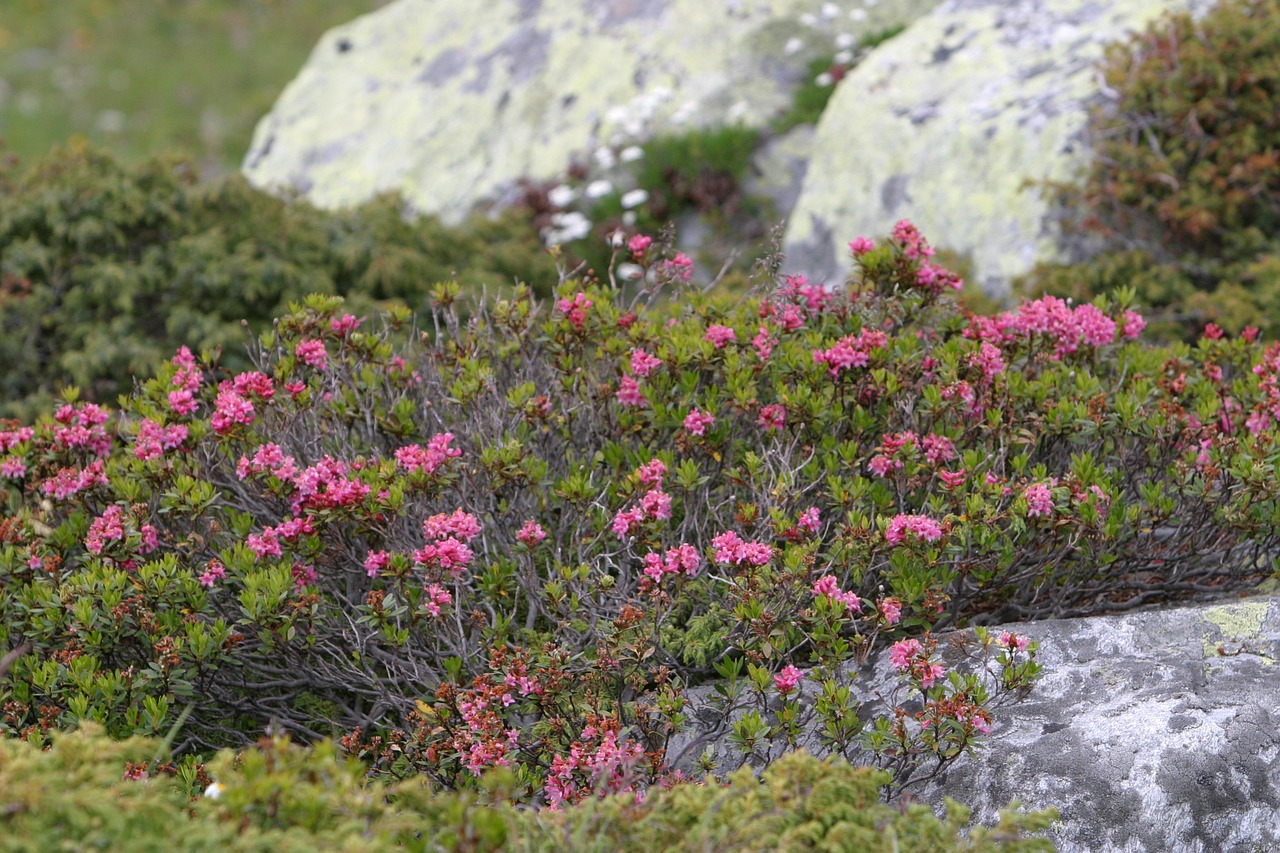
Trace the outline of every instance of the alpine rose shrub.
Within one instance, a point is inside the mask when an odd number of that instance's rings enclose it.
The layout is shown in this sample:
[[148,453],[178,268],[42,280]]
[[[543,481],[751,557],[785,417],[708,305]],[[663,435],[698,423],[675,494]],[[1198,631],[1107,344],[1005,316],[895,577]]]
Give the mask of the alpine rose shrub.
[[[883,241],[855,241],[858,269],[843,292],[828,292],[794,277],[736,306],[683,286],[679,300],[623,302],[622,294],[566,275],[550,305],[523,291],[459,315],[456,289],[439,288],[437,310],[414,326],[407,311],[348,320],[337,297],[310,297],[252,348],[253,370],[232,373],[184,349],[113,411],[74,400],[32,426],[0,421],[5,516],[0,526],[0,649],[27,647],[0,682],[0,729],[31,739],[90,718],[116,736],[176,732],[179,752],[253,741],[267,725],[315,740],[342,731],[347,748],[389,775],[423,772],[444,787],[478,786],[493,767],[514,772],[523,796],[554,804],[670,779],[670,738],[688,726],[686,688],[715,679],[726,685],[719,708],[748,761],[797,743],[808,720],[831,752],[882,764],[900,781],[959,757],[991,727],[990,704],[1015,695],[1035,677],[1034,647],[986,639],[967,660],[946,664],[933,639],[946,627],[1103,612],[1239,586],[1270,573],[1262,557],[1274,552],[1280,351],[1244,338],[1206,337],[1193,348],[1154,349],[1130,338],[1138,324],[1126,303],[1073,307],[1043,299],[997,317],[966,316],[950,296],[960,281],[931,262],[931,248],[908,222]],[[862,730],[850,665],[887,644],[911,705]]]

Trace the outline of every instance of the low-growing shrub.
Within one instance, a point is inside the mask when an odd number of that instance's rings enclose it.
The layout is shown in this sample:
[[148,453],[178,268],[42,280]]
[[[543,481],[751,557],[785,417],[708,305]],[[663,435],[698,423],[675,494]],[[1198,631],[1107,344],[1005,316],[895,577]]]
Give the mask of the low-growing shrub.
[[1102,240],[1103,254],[1083,263],[1039,269],[1030,279],[1032,289],[1080,297],[1132,286],[1140,304],[1156,309],[1160,331],[1193,340],[1208,321],[1234,333],[1250,325],[1273,337],[1280,326],[1280,247],[1276,235],[1280,220],[1280,97],[1280,5],[1274,0],[1225,0],[1198,19],[1187,13],[1172,14],[1109,51],[1101,72],[1109,96],[1094,113],[1090,130],[1093,143],[1092,168],[1081,186],[1062,188],[1070,225]]
[[103,402],[130,388],[132,375],[149,376],[179,345],[224,350],[226,366],[244,369],[242,321],[258,334],[291,303],[310,293],[341,294],[360,312],[393,303],[424,311],[430,283],[456,280],[479,291],[483,285],[498,293],[520,280],[553,280],[555,264],[543,254],[535,229],[514,214],[496,222],[480,219],[453,230],[428,217],[407,220],[403,202],[388,196],[351,211],[329,214],[298,200],[284,201],[251,187],[240,176],[202,185],[192,164],[162,157],[129,166],[93,149],[74,147],[56,152],[25,170],[12,160],[0,166],[0,415],[32,416],[51,407],[62,385],[78,385],[84,399]]
[[[162,749],[156,741],[139,738],[114,742],[90,731],[57,735],[47,751],[12,739],[0,743],[0,851],[76,851],[95,849],[143,851],[369,851],[603,851],[800,850],[827,849],[879,851],[1051,851],[1052,844],[1028,835],[1046,828],[1054,813],[1021,814],[1010,808],[995,827],[969,827],[969,812],[950,801],[944,822],[921,804],[898,810],[878,801],[884,773],[796,754],[774,765],[758,780],[745,771],[726,786],[683,783],[653,792],[645,799],[623,794],[557,811],[532,812],[472,794],[431,792],[415,780],[390,786],[366,779],[359,764],[340,760],[331,744],[304,750],[276,737],[238,754],[224,753],[211,762],[199,788],[208,794],[192,802],[180,770],[155,758]],[[490,789],[502,790],[504,773],[490,775]]]
[[[749,760],[817,725],[824,750],[890,768],[898,782],[963,755],[992,724],[988,706],[1035,678],[1034,650],[1012,635],[982,638],[974,666],[945,672],[931,632],[951,626],[1095,613],[1225,591],[1269,575],[1276,542],[1280,350],[1214,334],[1190,347],[1154,348],[1137,342],[1143,320],[1120,303],[1076,306],[1048,297],[995,317],[962,315],[949,295],[960,284],[908,222],[878,245],[860,237],[851,246],[859,270],[843,294],[791,277],[736,305],[688,291],[669,303],[644,301],[689,276],[687,262],[637,234],[625,246],[651,285],[634,300],[566,278],[551,305],[522,290],[458,317],[456,285],[436,288],[436,310],[416,329],[404,310],[361,322],[334,297],[312,297],[261,339],[249,371],[229,371],[184,349],[113,412],[73,400],[30,427],[11,422],[0,431],[8,513],[0,532],[0,649],[30,644],[0,684],[0,729],[35,740],[59,727],[96,719],[114,736],[163,732],[189,707],[178,752],[250,741],[267,725],[314,740],[337,734],[385,775],[427,774],[443,787],[475,786],[491,766],[511,767],[522,795],[550,803],[645,785],[668,776],[666,744],[691,719],[684,688],[721,677],[739,685],[715,709]],[[880,724],[853,698],[854,660],[887,643],[915,705]]]

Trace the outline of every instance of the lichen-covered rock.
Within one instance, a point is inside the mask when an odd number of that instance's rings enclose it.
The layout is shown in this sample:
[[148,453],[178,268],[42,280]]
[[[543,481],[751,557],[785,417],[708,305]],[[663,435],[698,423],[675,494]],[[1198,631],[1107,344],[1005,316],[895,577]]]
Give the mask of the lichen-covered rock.
[[846,77],[833,96],[819,124],[805,184],[790,219],[786,242],[790,268],[827,281],[844,276],[850,266],[846,242],[856,236],[886,234],[896,220],[909,218],[947,248],[969,255],[982,288],[993,295],[1007,292],[1009,281],[1040,261],[1061,258],[1062,248],[1047,225],[1052,212],[1046,195],[1027,183],[1073,179],[1088,157],[1084,132],[1089,101],[1099,96],[1098,62],[1106,44],[1147,26],[1165,11],[1202,10],[1209,4],[1193,0],[948,0],[878,49]]
[[518,178],[547,179],[562,173],[573,159],[605,145],[645,138],[658,129],[743,123],[757,128],[785,109],[811,58],[832,54],[839,34],[856,35],[904,22],[935,5],[938,0],[726,0],[498,0],[479,6],[472,0],[400,0],[324,35],[305,67],[258,126],[243,167],[255,185],[297,191],[322,207],[350,205],[387,190],[400,190],[416,209],[456,221],[478,201],[499,195]]
[[[1107,851],[1244,851],[1280,849],[1280,633],[1280,597],[1270,596],[1222,603],[1111,616],[1039,622],[1005,627],[1038,642],[1045,675],[1024,699],[999,707],[987,748],[953,765],[940,779],[911,793],[936,805],[947,795],[972,806],[978,821],[990,821],[1010,800],[1019,799],[1028,810],[1057,807],[1062,817],[1051,836],[1062,853],[1103,853]],[[724,736],[696,742],[708,732],[694,731],[673,742],[671,754],[692,762],[710,742],[724,767],[734,766],[740,755]],[[885,654],[865,668],[863,697],[889,694],[891,668]],[[814,686],[805,682],[806,703],[812,701]],[[817,741],[811,731],[804,743],[816,751]],[[691,706],[705,705],[706,698],[697,693]]]

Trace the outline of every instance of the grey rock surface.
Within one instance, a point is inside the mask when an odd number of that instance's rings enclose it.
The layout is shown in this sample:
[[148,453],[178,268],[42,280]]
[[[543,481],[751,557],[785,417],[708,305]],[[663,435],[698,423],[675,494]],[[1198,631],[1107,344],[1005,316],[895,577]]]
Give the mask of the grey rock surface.
[[[1101,853],[1113,851],[1280,851],[1280,610],[1280,596],[1112,616],[1039,622],[1006,627],[1037,641],[1046,674],[1024,699],[999,707],[987,747],[952,766],[937,780],[913,791],[915,796],[937,806],[947,795],[974,807],[975,819],[994,824],[999,810],[1016,798],[1028,809],[1056,807],[1062,816],[1051,837],[1063,853]],[[886,654],[866,666],[859,680],[872,709],[893,685]],[[722,767],[735,767],[742,755],[723,736],[710,741]],[[673,757],[705,732],[694,731],[671,745]],[[702,742],[685,752],[685,763],[702,753]],[[816,754],[822,754],[811,731],[807,743]],[[812,702],[814,685],[805,683],[806,702]],[[705,694],[690,704],[705,704]]]
[[588,159],[602,148],[644,139],[661,130],[740,123],[759,128],[786,108],[812,57],[834,55],[836,41],[907,22],[939,0],[499,0],[479,5],[473,0],[399,0],[324,35],[303,69],[257,128],[242,170],[254,185],[297,192],[322,207],[354,205],[388,189],[401,191],[415,209],[457,221],[479,200],[501,197],[518,178],[553,179],[576,158]]
[[899,219],[910,218],[933,243],[970,257],[981,287],[990,294],[1007,294],[1009,281],[1041,262],[1064,258],[1051,222],[1050,198],[1028,183],[1073,180],[1089,160],[1085,130],[1089,104],[1101,95],[1096,65],[1106,45],[1144,28],[1166,11],[1204,10],[1210,4],[1192,0],[948,0],[877,49],[842,81],[819,122],[804,186],[790,218],[785,244],[790,268],[820,280],[841,280],[851,267],[847,243],[857,236],[882,237]]

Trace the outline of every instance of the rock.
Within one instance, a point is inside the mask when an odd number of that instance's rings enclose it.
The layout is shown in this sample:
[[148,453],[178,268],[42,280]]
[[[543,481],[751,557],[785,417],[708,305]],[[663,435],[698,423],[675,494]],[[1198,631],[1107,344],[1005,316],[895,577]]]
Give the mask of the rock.
[[[938,806],[945,794],[974,807],[975,819],[994,824],[999,809],[1017,798],[1027,809],[1058,808],[1062,816],[1051,837],[1062,852],[1280,850],[1280,651],[1280,597],[1269,596],[1216,604],[1108,616],[1004,626],[1037,641],[1046,674],[1024,699],[998,708],[991,738],[984,750],[953,765],[938,781],[912,791],[917,798]],[[864,698],[887,694],[892,685],[886,653],[864,669]],[[708,738],[723,767],[734,766],[741,756],[722,736]],[[696,731],[677,739],[668,754],[675,755],[708,732]],[[705,708],[710,688],[699,688],[690,706]],[[699,743],[684,753],[687,767],[703,748]],[[822,755],[811,730],[805,741]],[[812,702],[813,686],[804,681],[807,702]]]
[[1204,10],[1210,4],[1195,0],[948,0],[872,53],[839,85],[820,121],[804,186],[790,219],[786,241],[789,268],[826,281],[842,279],[851,267],[846,243],[855,237],[886,235],[896,221],[907,217],[939,245],[969,256],[982,288],[993,296],[1007,294],[1010,281],[1039,262],[1066,258],[1047,226],[1053,214],[1047,196],[1027,182],[1072,180],[1089,160],[1085,130],[1088,106],[1100,93],[1096,66],[1105,45],[1144,28],[1165,11]]
[[897,0],[893,2],[792,0],[493,0],[479,15],[474,0],[400,0],[324,35],[304,68],[257,128],[243,170],[255,185],[296,192],[323,207],[353,205],[389,189],[401,191],[415,209],[458,221],[479,200],[503,196],[518,178],[552,179],[564,172],[574,158],[647,137],[657,130],[740,122],[759,128],[785,109],[811,58],[835,54],[838,37],[877,31],[907,21],[936,4],[937,0]]

